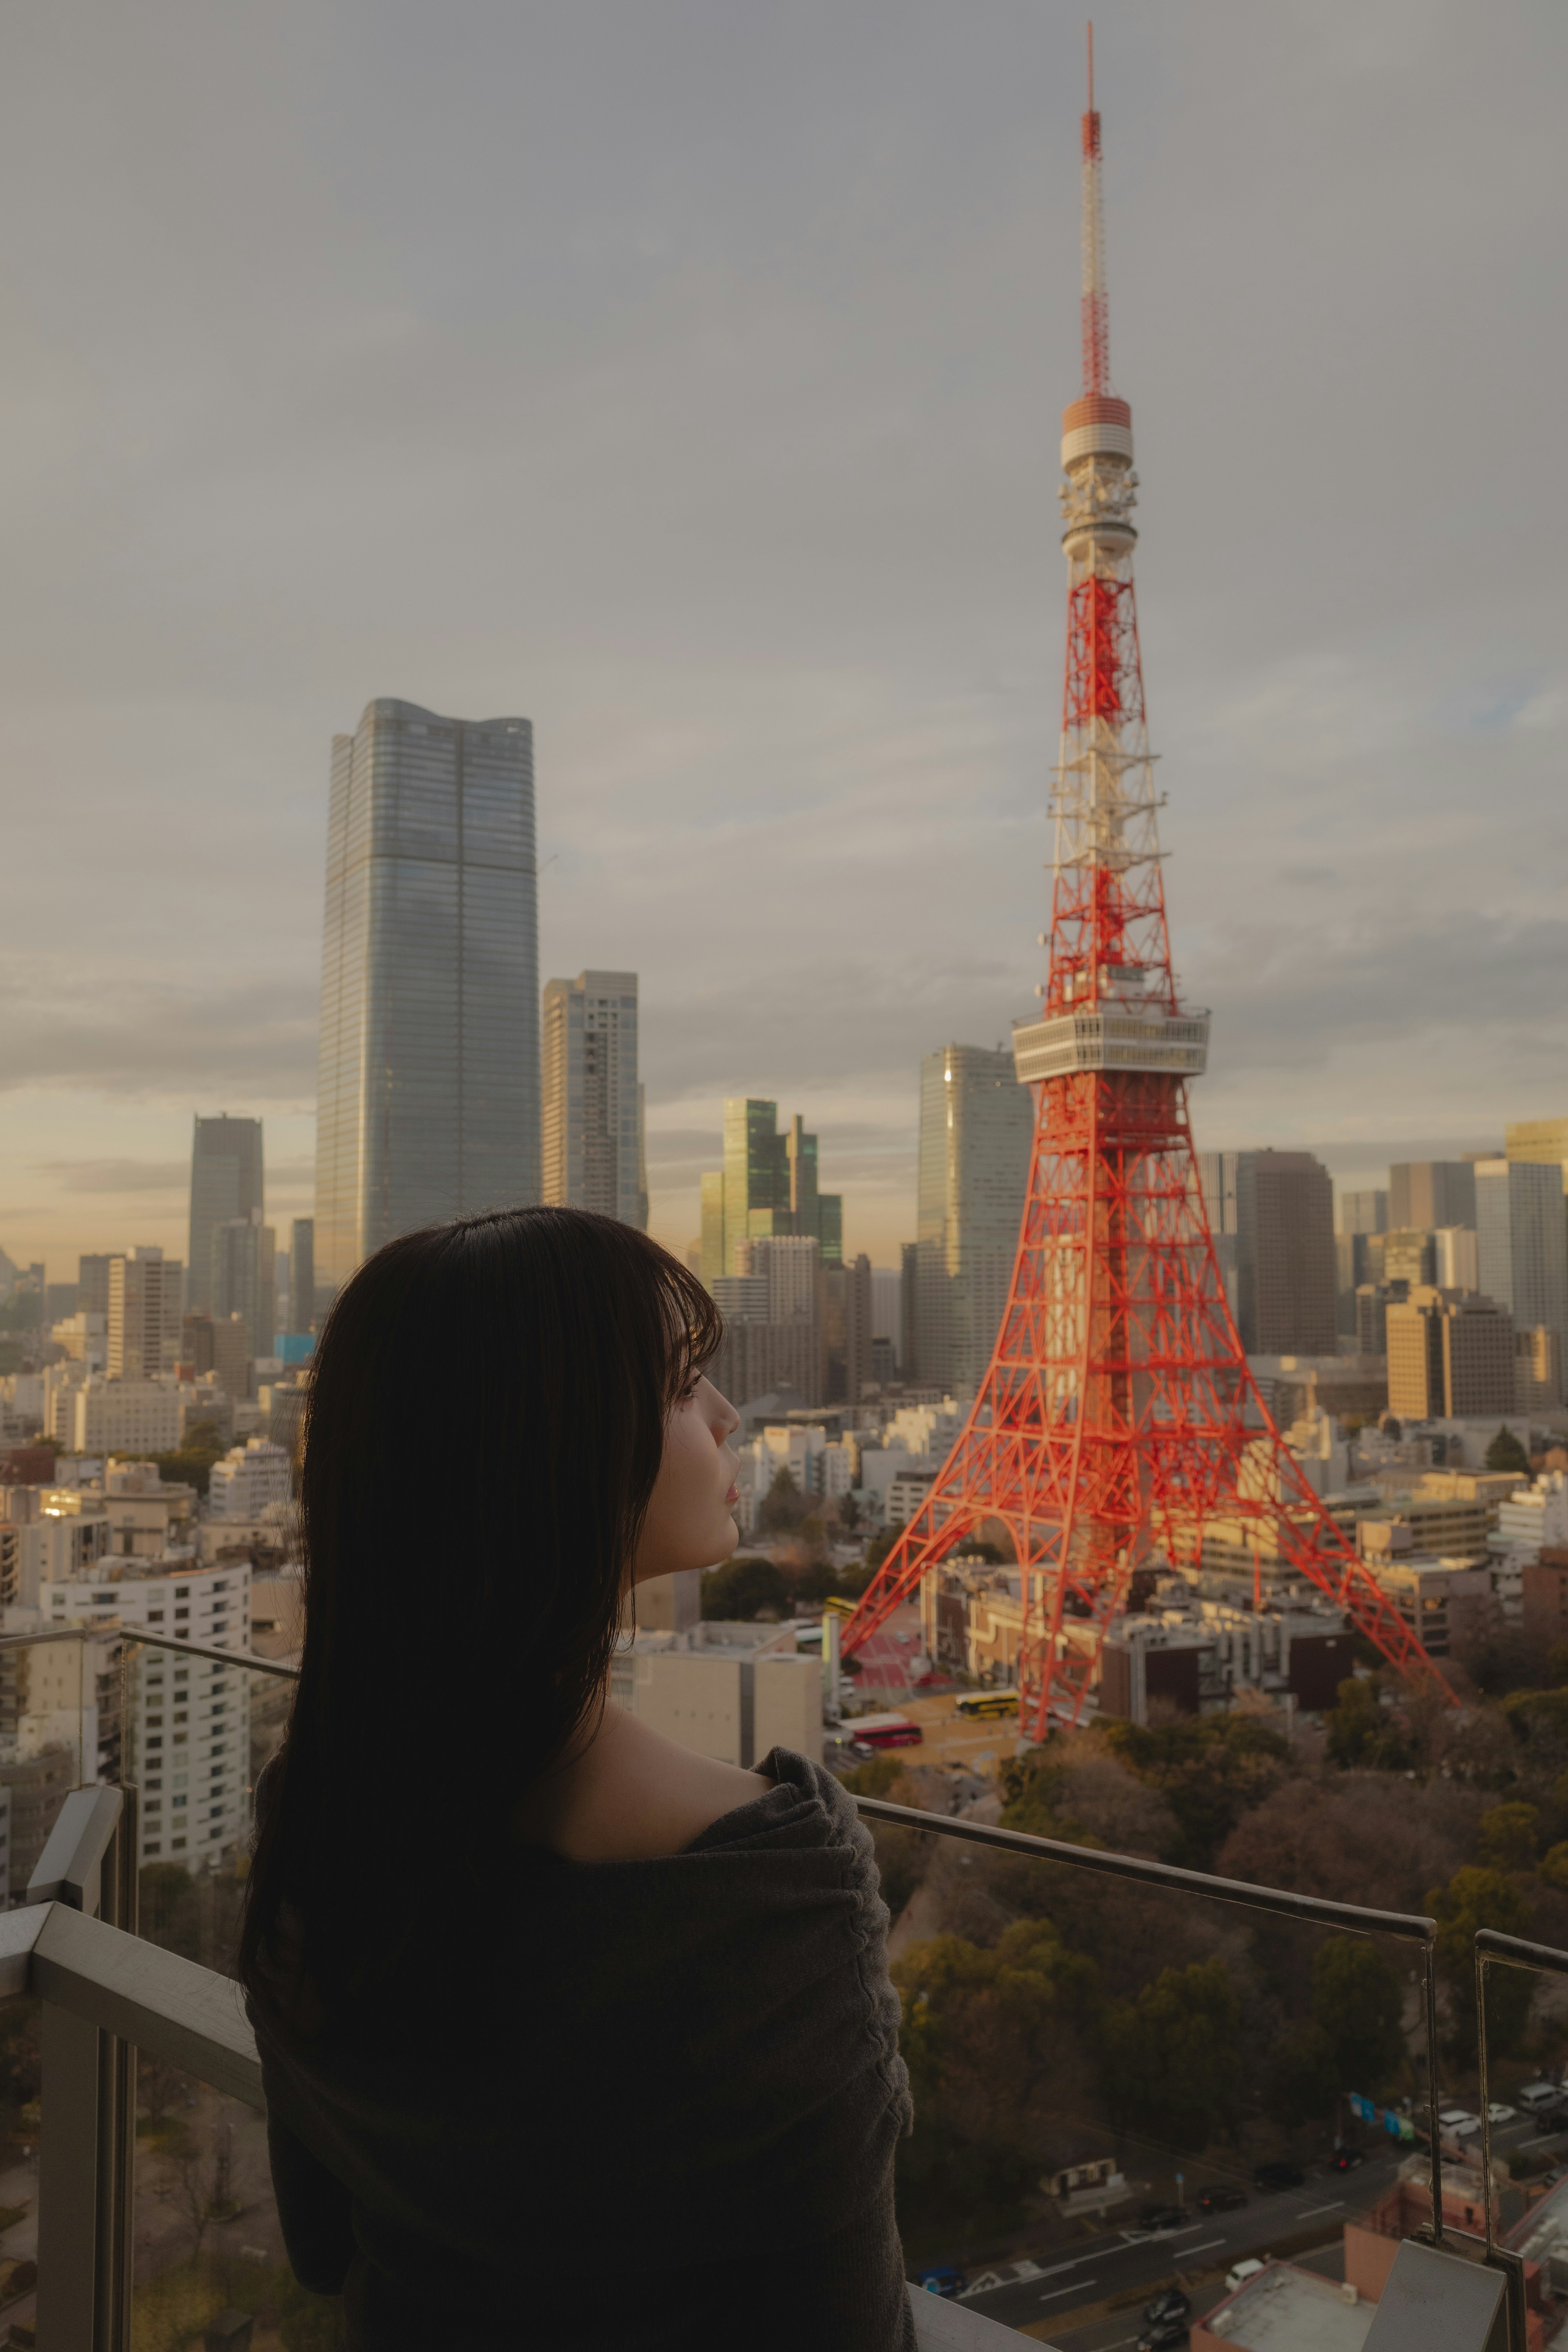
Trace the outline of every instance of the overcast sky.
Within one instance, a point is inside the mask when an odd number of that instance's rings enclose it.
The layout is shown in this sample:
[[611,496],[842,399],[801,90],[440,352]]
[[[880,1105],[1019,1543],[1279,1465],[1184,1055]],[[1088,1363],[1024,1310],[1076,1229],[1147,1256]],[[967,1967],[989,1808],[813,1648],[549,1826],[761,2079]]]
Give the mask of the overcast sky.
[[[0,1246],[69,1279],[78,1250],[154,1240],[183,1255],[192,1112],[262,1113],[274,1216],[309,1213],[328,742],[377,695],[536,725],[543,976],[599,964],[640,971],[655,1230],[683,1244],[727,1093],[771,1094],[820,1131],[823,1181],[847,1194],[847,1243],[888,1264],[911,1229],[919,1056],[947,1040],[997,1043],[1039,979],[1064,611],[1056,497],[1060,407],[1076,394],[1081,12],[1044,0],[271,0],[265,9],[23,0],[0,46],[0,728],[6,885],[0,940]],[[1097,12],[1115,383],[1133,404],[1141,480],[1140,609],[1177,962],[1187,995],[1215,1009],[1210,1073],[1194,1096],[1199,1144],[1315,1147],[1345,1181],[1378,1181],[1387,1159],[1488,1146],[1510,1118],[1568,1114],[1563,415],[1568,13],[1516,0],[1112,0]]]

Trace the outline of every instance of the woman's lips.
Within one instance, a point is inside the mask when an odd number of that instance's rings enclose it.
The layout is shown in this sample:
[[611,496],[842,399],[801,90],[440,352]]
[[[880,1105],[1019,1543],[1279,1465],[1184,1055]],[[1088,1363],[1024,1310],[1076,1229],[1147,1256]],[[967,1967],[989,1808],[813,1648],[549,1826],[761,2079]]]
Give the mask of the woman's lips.
[[731,1504],[738,1500],[738,1486],[732,1484],[728,1490],[724,1498],[727,1504]]

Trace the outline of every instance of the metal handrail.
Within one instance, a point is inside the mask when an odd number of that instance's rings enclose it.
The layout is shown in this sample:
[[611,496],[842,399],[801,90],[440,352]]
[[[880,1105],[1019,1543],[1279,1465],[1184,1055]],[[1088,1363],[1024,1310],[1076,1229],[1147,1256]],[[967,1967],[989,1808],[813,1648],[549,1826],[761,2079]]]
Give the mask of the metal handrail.
[[138,1643],[298,1680],[299,1669],[253,1653],[188,1642],[115,1622],[88,1624],[73,1623],[35,1633],[0,1634],[0,1651],[62,1640],[100,1638]]
[[1494,2252],[1490,2189],[1490,2135],[1489,2071],[1485,1998],[1487,1968],[1494,1964],[1568,1977],[1568,1953],[1484,1927],[1475,1933],[1474,1945],[1478,2038],[1478,2102],[1480,2111],[1482,2167],[1486,2193],[1486,2250],[1489,2262]]
[[1274,1916],[1420,1944],[1422,1952],[1423,2003],[1426,2046],[1432,2244],[1444,2243],[1439,2137],[1436,1976],[1436,1921],[1425,1916],[1387,1912],[1221,1877],[1173,1865],[959,1818],[931,1814],[879,1799],[855,1796],[860,1815],[919,1832],[946,1836],[1042,1861],[1258,1911]]

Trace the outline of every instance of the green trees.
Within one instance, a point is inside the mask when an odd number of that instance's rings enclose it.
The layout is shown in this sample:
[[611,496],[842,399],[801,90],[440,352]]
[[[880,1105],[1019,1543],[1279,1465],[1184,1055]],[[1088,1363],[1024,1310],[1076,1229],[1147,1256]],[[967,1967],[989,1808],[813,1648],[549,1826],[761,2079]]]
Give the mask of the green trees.
[[[1473,1937],[1484,1927],[1520,1937],[1527,1933],[1531,1919],[1531,1907],[1514,1881],[1500,1869],[1469,1865],[1458,1869],[1447,1885],[1428,1891],[1425,1906],[1439,1924],[1436,1946],[1439,1972],[1449,1992],[1455,2050],[1467,2060],[1473,2055],[1476,2042]],[[1500,1969],[1490,1971],[1488,1989],[1489,2046],[1502,2053],[1516,2050],[1524,2035],[1535,1979],[1521,1969]]]
[[1181,1843],[1171,1858],[1194,1868],[1211,1869],[1219,1848],[1245,1811],[1261,1802],[1285,1776],[1290,1756],[1288,1743],[1279,1732],[1246,1714],[1188,1717],[1158,1727],[1113,1722],[1103,1726],[1100,1737],[1136,1776],[1165,1797],[1178,1824]]
[[1228,1967],[1217,1958],[1164,1970],[1132,2000],[1115,2004],[1104,2021],[1105,2086],[1114,2113],[1175,2150],[1199,2150],[1234,2128],[1240,2116],[1244,2085],[1239,2051],[1240,2005]]
[[1538,1807],[1524,1801],[1509,1801],[1492,1808],[1481,1817],[1479,1833],[1479,1859],[1484,1867],[1508,1872],[1528,1872],[1534,1868],[1540,1843],[1541,1816]]
[[1328,1720],[1328,1751],[1331,1761],[1342,1769],[1407,1769],[1411,1761],[1409,1744],[1400,1725],[1381,1705],[1377,1678],[1349,1677],[1338,1685],[1338,1703]]
[[1495,1473],[1528,1473],[1529,1458],[1521,1442],[1505,1424],[1500,1424],[1497,1433],[1489,1445],[1485,1458],[1486,1470]]
[[719,1567],[703,1573],[700,1605],[704,1620],[753,1621],[763,1609],[771,1609],[783,1617],[789,1606],[789,1589],[784,1573],[773,1560],[759,1556],[737,1555]]

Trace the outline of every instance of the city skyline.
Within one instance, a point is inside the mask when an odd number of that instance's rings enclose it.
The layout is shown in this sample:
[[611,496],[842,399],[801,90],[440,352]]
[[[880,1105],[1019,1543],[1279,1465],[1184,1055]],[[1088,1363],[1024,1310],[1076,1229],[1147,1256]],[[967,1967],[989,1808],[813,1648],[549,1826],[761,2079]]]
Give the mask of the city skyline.
[[[317,103],[261,66],[247,26],[185,28],[190,69],[237,92],[209,219],[182,219],[176,193],[206,126],[156,67],[175,20],[155,7],[135,47],[106,12],[88,58],[46,26],[25,26],[11,173],[20,323],[0,377],[0,415],[34,487],[15,499],[5,730],[26,895],[5,950],[0,1245],[63,1268],[82,1250],[153,1244],[181,1256],[191,1113],[265,1117],[272,1223],[309,1213],[325,743],[345,708],[388,691],[441,709],[528,709],[539,727],[543,969],[640,971],[653,1231],[683,1249],[728,1093],[798,1106],[846,1192],[846,1244],[888,1265],[912,1231],[919,1058],[945,1037],[990,1047],[1029,1004],[1055,693],[1054,453],[1046,420],[1069,326],[1016,289],[1071,276],[1070,151],[1081,26],[1000,12],[979,44],[938,20],[863,5],[841,15],[826,78],[818,29],[750,14],[735,47],[708,39],[700,9],[657,40],[624,11],[625,91],[584,33],[533,27],[521,141],[470,139],[489,83],[518,103],[516,34],[485,16],[423,153],[464,163],[442,179],[385,137],[436,73],[434,27],[355,47],[353,11],[336,9]],[[1116,192],[1127,357],[1151,420],[1143,604],[1184,896],[1174,947],[1186,993],[1215,1010],[1198,1147],[1311,1149],[1349,1188],[1394,1161],[1497,1147],[1505,1123],[1562,1115],[1550,1027],[1563,925],[1547,889],[1563,688],[1556,478],[1517,502],[1471,501],[1454,466],[1508,349],[1507,435],[1547,445],[1561,320],[1538,297],[1562,238],[1563,191],[1542,173],[1568,34],[1509,6],[1478,25],[1332,6],[1289,25],[1196,9],[1174,24],[1115,5],[1097,18],[1103,78],[1128,130]],[[1209,520],[1216,412],[1232,464],[1273,483],[1239,552]],[[44,220],[25,192],[65,114],[93,126],[81,174]],[[1361,431],[1366,403],[1403,417],[1397,466]],[[70,925],[59,924],[61,819],[98,854],[72,859]],[[582,154],[562,156],[547,120],[571,89]],[[130,151],[111,129],[130,91],[150,134]],[[301,31],[287,12],[277,38],[304,73]],[[772,136],[784,92],[801,139]],[[1505,172],[1465,168],[1489,142]]]

